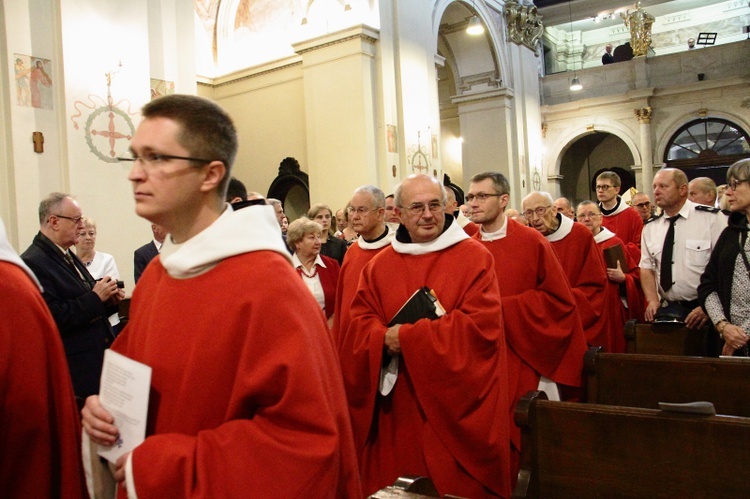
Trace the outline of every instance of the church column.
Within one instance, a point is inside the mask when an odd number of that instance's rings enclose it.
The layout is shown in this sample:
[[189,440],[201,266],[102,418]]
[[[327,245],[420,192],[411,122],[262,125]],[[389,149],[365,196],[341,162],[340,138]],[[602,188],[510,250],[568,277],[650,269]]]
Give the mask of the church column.
[[516,148],[513,142],[511,129],[513,121],[511,103],[513,96],[512,90],[506,88],[456,97],[452,100],[458,107],[461,134],[463,139],[462,147],[463,177],[467,180],[476,174],[489,170],[499,171],[504,174],[512,185],[523,165],[513,165],[513,152]]
[[355,188],[364,184],[378,184],[377,164],[378,160],[376,119],[377,88],[375,60],[378,31],[367,26],[360,25],[293,45],[295,52],[302,56],[308,162],[307,169],[310,180],[310,203],[325,202],[335,209],[344,205]]
[[642,162],[640,185],[636,187],[641,191],[646,193],[652,196],[653,168],[653,156],[651,130],[651,121],[652,111],[651,107],[640,108],[633,111],[639,122],[640,142]]

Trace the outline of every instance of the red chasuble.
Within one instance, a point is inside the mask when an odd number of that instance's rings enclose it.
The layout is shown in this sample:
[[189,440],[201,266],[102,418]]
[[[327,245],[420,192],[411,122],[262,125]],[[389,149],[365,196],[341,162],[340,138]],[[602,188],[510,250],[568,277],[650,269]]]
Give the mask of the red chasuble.
[[[347,387],[354,427],[371,429],[361,457],[363,492],[370,494],[393,483],[401,474],[430,476],[441,494],[454,494],[474,498],[508,496],[510,492],[508,379],[499,290],[492,257],[479,243],[462,234],[463,240],[442,249],[419,254],[399,253],[394,246],[384,249],[365,267],[352,305],[351,320],[347,334],[352,336],[351,351],[341,353],[342,363],[350,362],[351,373],[357,373],[360,384]],[[396,384],[387,396],[380,395],[378,389],[379,372],[383,358],[386,325],[413,293],[423,286],[433,289],[447,314],[435,320],[424,319],[400,326],[399,337],[402,352]],[[460,227],[452,225],[437,240],[460,231]],[[405,247],[422,245],[402,243],[400,251]]]
[[[640,272],[637,261],[633,259],[629,252],[623,251],[630,271],[625,273],[625,280],[623,284],[628,307],[623,304],[621,295],[620,284],[608,279],[606,295],[606,311],[610,318],[611,331],[612,337],[609,346],[603,345],[606,351],[616,353],[624,353],[626,349],[626,343],[624,335],[624,325],[627,320],[633,318],[643,321],[644,299],[640,285]],[[598,246],[602,252],[606,249],[618,245],[625,246],[622,241],[608,230],[604,229],[595,237]]]
[[[339,275],[336,293],[335,312],[332,332],[338,352],[342,350],[344,344],[348,341],[344,334],[348,327],[350,306],[356,292],[362,270],[369,261],[373,258],[383,249],[391,244],[394,232],[390,227],[386,226],[387,233],[385,237],[372,242],[366,242],[360,237],[347,251]],[[345,382],[356,382],[355,378],[348,381],[345,375]]]
[[57,327],[39,290],[27,274],[17,265],[0,260],[0,371],[0,492],[0,496],[10,498],[77,498],[88,497],[81,462],[80,420],[65,355]]
[[567,276],[577,304],[577,308],[586,337],[587,343],[592,346],[607,344],[610,334],[608,319],[605,309],[605,291],[607,283],[607,278],[601,252],[597,246],[589,229],[579,223],[573,222],[565,217],[557,216],[562,219],[558,230],[546,237],[551,243],[558,257]]
[[139,498],[310,497],[361,497],[345,396],[332,341],[320,308],[285,257],[273,251],[255,251],[224,259],[208,271],[187,279],[176,279],[167,274],[159,258],[151,262],[134,290],[129,324],[111,348],[153,368],[146,439],[132,454],[133,480]]
[[[537,389],[541,375],[563,385],[579,387],[587,345],[576,307],[576,302],[564,272],[550,244],[538,231],[506,218],[507,230],[505,237],[491,240],[491,236],[483,238],[482,231],[475,236],[493,255],[502,299],[505,330],[508,347],[509,381],[511,400],[511,422],[516,404],[528,391]],[[511,438],[515,448],[520,450],[520,429],[515,425],[511,425]]]
[[602,217],[602,226],[606,228],[622,240],[625,245],[624,248],[632,257],[636,262],[640,261],[641,255],[641,236],[643,228],[643,222],[640,216],[636,210],[625,203],[621,198],[617,198],[620,202],[620,207],[611,215]]

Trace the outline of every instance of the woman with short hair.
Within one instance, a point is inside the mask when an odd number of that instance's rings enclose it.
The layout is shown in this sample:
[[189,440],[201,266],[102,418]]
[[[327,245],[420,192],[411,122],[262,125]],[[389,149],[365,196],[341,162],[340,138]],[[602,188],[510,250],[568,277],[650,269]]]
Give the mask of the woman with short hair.
[[698,288],[700,303],[710,318],[723,343],[721,354],[731,356],[750,356],[748,341],[750,337],[750,242],[748,235],[750,216],[750,159],[743,159],[731,165],[726,175],[728,188],[725,193],[730,212],[727,228],[722,232],[712,252]]
[[321,254],[328,257],[336,260],[341,267],[347,249],[347,245],[345,241],[333,236],[331,229],[331,222],[333,217],[333,213],[330,207],[324,204],[315,204],[308,210],[307,217],[312,220],[320,224],[322,228],[321,237]]
[[[101,252],[95,250],[97,231],[96,222],[91,218],[87,217],[83,217],[84,229],[79,232],[79,239],[75,245],[77,257],[86,265],[87,269],[94,279],[99,280],[105,276],[108,276],[115,280],[119,280],[119,273],[113,255]],[[119,331],[118,326],[120,322],[118,314],[112,314],[108,319],[116,334]]]
[[335,297],[340,266],[336,260],[320,254],[322,245],[321,236],[323,229],[319,223],[303,217],[290,223],[287,232],[287,243],[293,251],[292,260],[293,265],[329,320],[333,316],[335,305]]

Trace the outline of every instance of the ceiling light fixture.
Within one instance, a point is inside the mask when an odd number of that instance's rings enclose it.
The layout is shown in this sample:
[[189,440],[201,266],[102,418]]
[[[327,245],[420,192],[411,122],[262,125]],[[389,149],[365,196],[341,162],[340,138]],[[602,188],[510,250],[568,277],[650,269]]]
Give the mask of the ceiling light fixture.
[[466,32],[471,35],[480,35],[484,33],[484,28],[479,17],[475,15],[469,21],[468,26]]
[[[575,68],[575,61],[573,62],[574,70],[574,77],[571,82],[570,89],[572,91],[579,91],[583,88],[581,84],[579,79],[577,78],[577,74]],[[570,0],[568,0],[569,8],[570,30],[571,43],[572,45],[573,30],[572,11],[571,4]]]

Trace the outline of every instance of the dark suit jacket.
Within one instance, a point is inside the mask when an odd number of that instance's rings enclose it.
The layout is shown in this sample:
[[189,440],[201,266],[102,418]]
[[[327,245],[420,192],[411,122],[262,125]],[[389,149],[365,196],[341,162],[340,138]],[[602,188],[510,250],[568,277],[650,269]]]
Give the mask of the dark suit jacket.
[[321,245],[321,249],[320,254],[336,260],[339,264],[339,266],[343,265],[343,260],[348,247],[345,241],[329,234],[327,241]]
[[104,352],[115,338],[107,317],[117,311],[117,306],[107,307],[92,290],[95,280],[88,272],[85,265],[73,254],[74,264],[84,277],[85,281],[69,266],[59,248],[43,234],[38,233],[31,245],[21,256],[37,277],[43,287],[43,296],[60,331],[76,396],[84,398],[98,392]]
[[152,241],[134,251],[134,277],[136,284],[141,275],[150,261],[159,254],[159,253],[153,241]]

